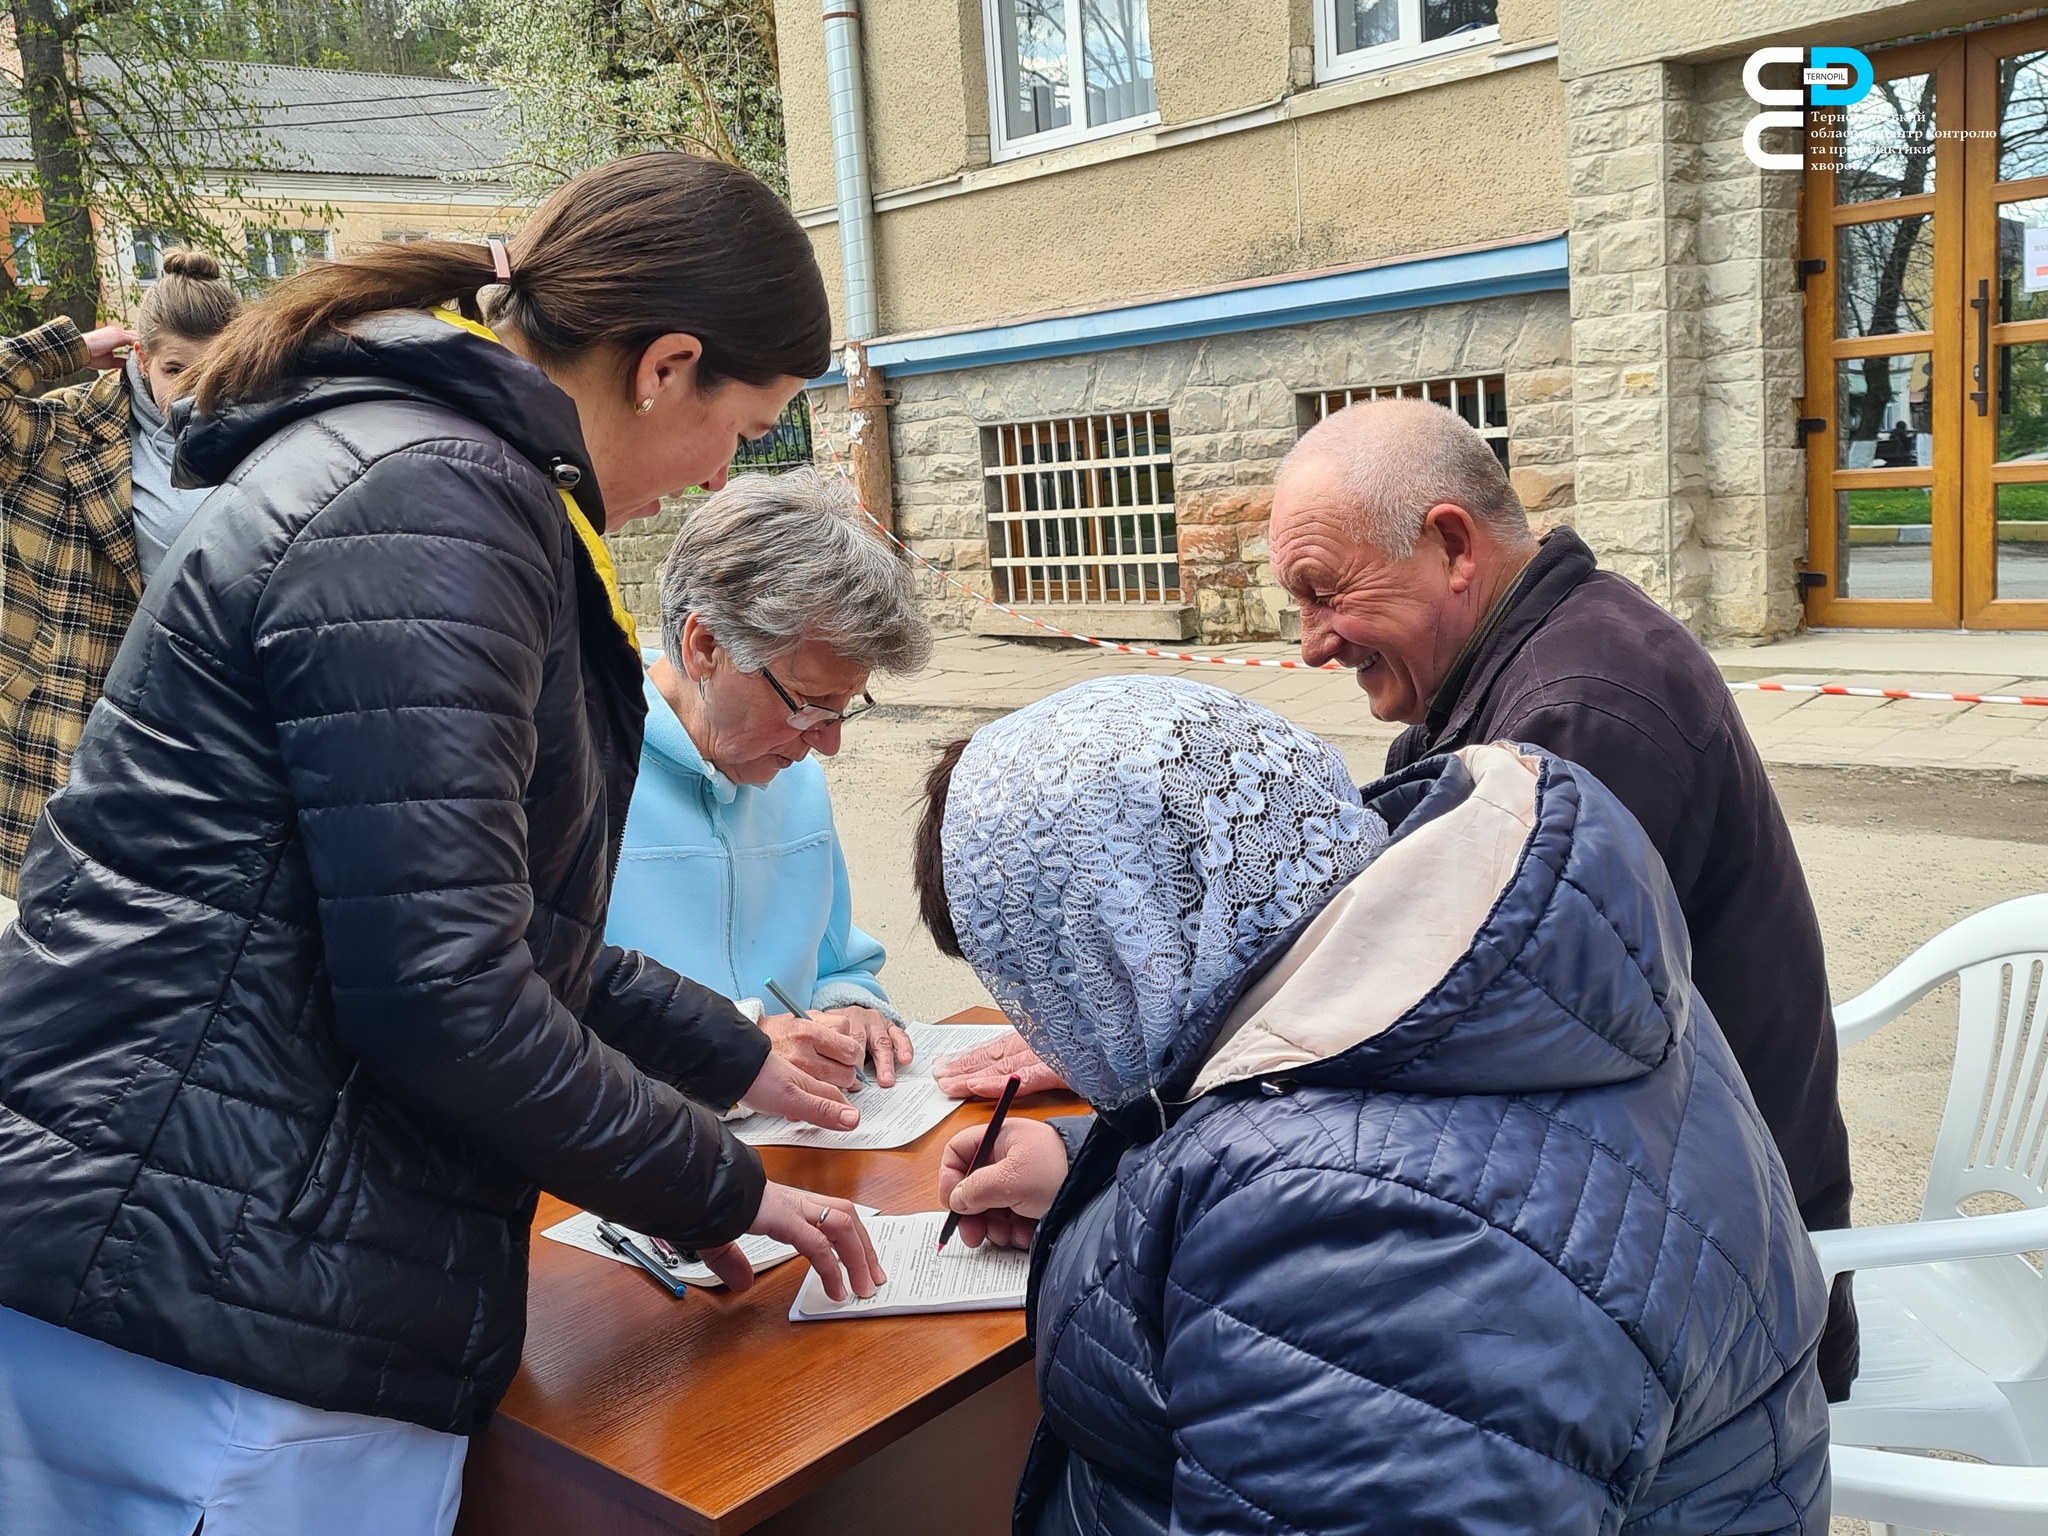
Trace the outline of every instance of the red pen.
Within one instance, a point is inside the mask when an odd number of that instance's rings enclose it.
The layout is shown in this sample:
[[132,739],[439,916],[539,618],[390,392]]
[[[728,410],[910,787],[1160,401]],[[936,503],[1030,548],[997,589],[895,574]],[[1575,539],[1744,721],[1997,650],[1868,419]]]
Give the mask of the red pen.
[[[1021,1084],[1021,1078],[1013,1073],[1008,1080],[979,1146],[967,1172],[967,1177],[983,1167],[992,1151],[1001,1127]],[[956,1231],[960,1218],[958,1213],[949,1212],[943,1224],[938,1241],[938,1249],[941,1253]]]

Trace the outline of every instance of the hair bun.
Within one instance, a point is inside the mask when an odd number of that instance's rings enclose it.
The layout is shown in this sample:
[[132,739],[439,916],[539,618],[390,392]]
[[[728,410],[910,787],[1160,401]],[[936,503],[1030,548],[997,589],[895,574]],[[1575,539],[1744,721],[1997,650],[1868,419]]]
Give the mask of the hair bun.
[[218,260],[211,253],[188,247],[178,247],[162,253],[159,266],[164,275],[187,277],[207,281],[219,280],[223,271]]

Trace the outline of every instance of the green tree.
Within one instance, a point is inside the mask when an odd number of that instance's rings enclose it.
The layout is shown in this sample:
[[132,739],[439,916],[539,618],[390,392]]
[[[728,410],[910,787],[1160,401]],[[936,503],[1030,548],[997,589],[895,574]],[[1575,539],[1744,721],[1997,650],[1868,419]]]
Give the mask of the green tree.
[[682,149],[745,166],[779,189],[786,185],[775,26],[770,0],[528,0],[516,6],[465,0],[413,0],[413,23],[459,32],[467,41],[455,73],[497,87],[509,99],[503,125],[516,147],[510,174],[529,193],[543,192],[570,174],[626,153],[652,149]]
[[287,167],[288,155],[262,126],[262,106],[248,96],[247,71],[195,55],[193,12],[174,0],[7,0],[19,61],[12,76],[30,154],[28,169],[4,183],[17,206],[39,201],[42,219],[34,237],[34,255],[47,289],[39,299],[0,268],[0,322],[13,327],[65,313],[84,327],[96,322],[101,309],[103,236],[138,228],[165,231],[213,251],[230,271],[245,270],[244,252],[216,222],[221,201],[234,202],[247,225],[275,227],[319,212],[254,195],[249,178],[257,170]]
[[196,0],[183,10],[187,36],[196,55],[221,59],[403,75],[446,76],[461,52],[462,40],[444,19],[410,15],[403,0]]

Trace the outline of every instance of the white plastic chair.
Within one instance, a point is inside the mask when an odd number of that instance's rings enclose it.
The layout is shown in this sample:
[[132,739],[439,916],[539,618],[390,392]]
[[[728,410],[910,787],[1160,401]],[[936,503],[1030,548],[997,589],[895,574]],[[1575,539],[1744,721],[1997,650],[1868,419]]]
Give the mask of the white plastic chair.
[[1838,1445],[1831,1450],[1834,1516],[1866,1520],[1896,1530],[1937,1528],[1950,1536],[2039,1536],[2048,1526],[2048,1468],[1990,1466],[1933,1459],[1862,1447]]
[[[1854,1476],[1896,1477],[1924,1492],[1980,1473],[1982,1482],[2014,1469],[2048,1467],[2048,1278],[2022,1255],[2048,1250],[2048,893],[2011,900],[1975,914],[1933,938],[1870,989],[1834,1010],[1839,1042],[1844,1048],[1872,1034],[1953,975],[1960,981],[1957,1041],[1950,1085],[1919,1222],[1814,1233],[1814,1243],[1827,1277],[1853,1269],[1862,1341],[1862,1370],[1848,1400],[1832,1409],[1832,1436],[1838,1447],[1952,1451],[2000,1465],[1977,1468],[1900,1456],[1878,1464],[1861,1455],[1837,1459]],[[2030,1532],[2048,1531],[2048,1472],[2013,1485],[2033,1499]],[[1950,1532],[2020,1530],[1990,1512],[1973,1525],[1956,1511],[1925,1523]],[[1963,1202],[1986,1192],[2010,1196],[2025,1209],[1981,1216],[1962,1215]]]

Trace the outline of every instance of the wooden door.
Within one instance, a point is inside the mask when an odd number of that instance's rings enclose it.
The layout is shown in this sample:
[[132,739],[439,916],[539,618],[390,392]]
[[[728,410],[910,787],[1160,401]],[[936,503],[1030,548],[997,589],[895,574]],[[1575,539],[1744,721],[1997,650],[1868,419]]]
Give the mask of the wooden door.
[[2048,629],[2048,21],[2037,21],[1872,54],[1877,85],[1855,106],[1812,114],[1801,253],[1807,284],[1808,620],[1816,625]]
[[1988,299],[1967,345],[1984,364],[1989,385],[1964,403],[1963,428],[1961,611],[1966,627],[1994,629],[2048,629],[2048,23],[2039,21],[1970,35],[1966,40],[1964,293]]
[[1807,275],[1805,437],[1808,460],[1808,618],[1814,624],[1879,627],[1953,627],[1961,623],[1963,404],[1965,322],[1974,312],[1964,307],[1964,46],[1948,39],[1873,54],[1877,82],[1869,97],[1849,108],[1811,114],[1815,141],[1840,145],[1834,156],[1809,151],[1802,256]]

